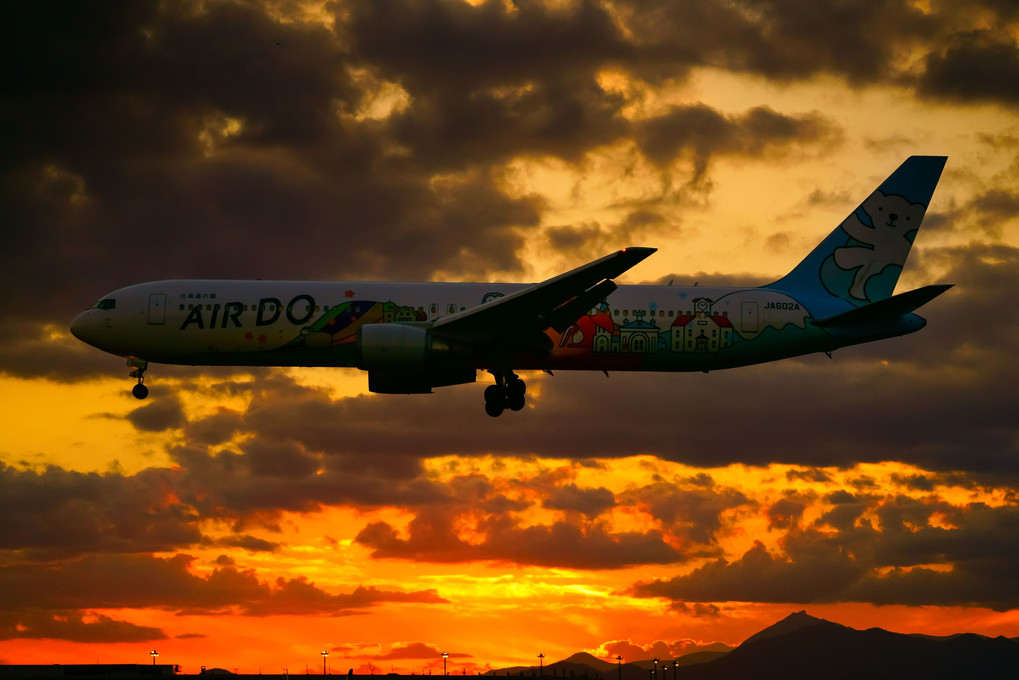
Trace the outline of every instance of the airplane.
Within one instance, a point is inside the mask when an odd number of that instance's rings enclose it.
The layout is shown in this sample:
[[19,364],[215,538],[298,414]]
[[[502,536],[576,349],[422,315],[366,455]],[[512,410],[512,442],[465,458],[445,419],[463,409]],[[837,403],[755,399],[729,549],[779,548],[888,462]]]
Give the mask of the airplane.
[[706,372],[822,352],[919,331],[927,322],[913,312],[952,287],[940,283],[893,295],[894,289],[946,161],[944,156],[910,156],[786,276],[761,287],[729,287],[616,284],[614,280],[656,251],[653,247],[628,247],[539,283],[371,282],[226,280],[171,280],[142,283],[113,291],[74,319],[69,329],[79,339],[103,351],[126,357],[138,400],[149,395],[143,379],[149,363],[188,365],[354,367],[367,371],[371,393],[426,394],[438,387],[476,382],[478,370],[490,372],[495,382],[484,391],[485,410],[492,417],[524,408],[526,387],[516,370],[564,370]]

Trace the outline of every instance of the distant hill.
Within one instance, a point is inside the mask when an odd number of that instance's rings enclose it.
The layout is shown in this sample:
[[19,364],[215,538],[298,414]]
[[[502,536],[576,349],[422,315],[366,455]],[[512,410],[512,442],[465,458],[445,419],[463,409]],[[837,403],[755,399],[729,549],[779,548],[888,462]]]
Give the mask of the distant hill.
[[992,638],[971,634],[937,637],[896,634],[877,628],[860,631],[798,612],[749,638],[725,657],[685,669],[684,680],[742,680],[748,677],[802,680],[821,678],[828,680],[901,680],[905,678],[922,678],[932,680],[1019,678],[1019,643],[1004,637]]
[[[808,615],[804,610],[792,614],[750,637],[731,652],[703,651],[682,657],[678,668],[662,672],[665,662],[660,662],[660,680],[743,680],[747,678],[780,678],[784,680],[859,680],[900,680],[914,678],[929,680],[955,680],[961,678],[978,678],[986,680],[1019,678],[1019,639],[993,638],[972,634],[960,634],[944,637],[896,634],[877,628],[861,631]],[[596,678],[600,680],[626,680],[650,680],[651,660],[642,660],[620,666],[585,653],[578,653],[565,660],[544,665],[544,678]],[[538,666],[493,670],[487,675],[537,677]]]
[[803,609],[758,632],[745,640],[741,646],[788,634],[799,630],[805,627],[811,626],[823,623],[832,623],[809,615]]
[[[651,670],[654,666],[653,659],[645,659],[623,664],[598,658],[586,652],[580,652],[560,661],[545,663],[542,672],[545,679],[553,679],[587,678],[603,680],[651,680]],[[693,652],[680,657],[680,667],[711,661],[725,655],[733,648],[721,643],[714,643],[699,647]],[[509,667],[489,671],[484,675],[511,677],[538,678],[539,673],[539,665]],[[660,680],[672,680],[675,674],[671,668],[672,659],[662,659],[659,664]],[[664,671],[667,665],[671,670]]]
[[581,652],[573,655],[562,661],[550,665],[567,664],[584,665],[601,672],[604,672],[616,669],[616,664],[611,662],[602,660],[586,652]]

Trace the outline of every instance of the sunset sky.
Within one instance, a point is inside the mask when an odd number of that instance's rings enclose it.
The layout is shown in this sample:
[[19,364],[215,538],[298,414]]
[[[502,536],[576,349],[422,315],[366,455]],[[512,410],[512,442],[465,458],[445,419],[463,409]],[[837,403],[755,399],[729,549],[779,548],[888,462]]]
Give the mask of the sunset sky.
[[[441,673],[443,651],[454,674],[555,660],[583,650],[604,658],[667,658],[717,641],[733,645],[796,610],[858,628],[878,626],[901,633],[1019,635],[1019,9],[1014,0],[595,0],[583,1],[339,0],[335,2],[25,2],[0,6],[0,297],[0,663],[150,663],[149,651],[191,673],[203,665],[252,672],[321,672],[323,649],[333,671]],[[66,329],[73,316],[113,289],[147,280],[178,278],[537,281],[627,245],[659,248],[620,282],[764,284],[786,273],[911,153],[950,157],[897,290],[939,282],[957,285],[922,310],[930,325],[915,335],[816,356],[710,374],[529,374],[525,411],[491,419],[481,396],[490,379],[416,396],[372,395],[358,370],[149,367],[150,399],[135,401],[124,361],[78,342]]]

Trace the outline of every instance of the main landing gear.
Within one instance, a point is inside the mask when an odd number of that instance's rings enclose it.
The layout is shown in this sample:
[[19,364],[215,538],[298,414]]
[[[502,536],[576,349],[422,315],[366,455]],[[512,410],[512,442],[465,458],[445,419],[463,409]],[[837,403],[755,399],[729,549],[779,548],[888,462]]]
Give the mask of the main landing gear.
[[147,369],[148,362],[145,360],[129,357],[126,364],[132,369],[129,375],[133,378],[137,378],[137,383],[132,389],[132,393],[136,398],[140,400],[144,399],[148,396],[149,390],[144,384],[144,374]]
[[487,414],[492,417],[498,417],[507,408],[513,411],[519,411],[524,407],[526,387],[524,381],[511,371],[502,372],[490,371],[495,378],[496,384],[489,386],[485,391],[485,409]]

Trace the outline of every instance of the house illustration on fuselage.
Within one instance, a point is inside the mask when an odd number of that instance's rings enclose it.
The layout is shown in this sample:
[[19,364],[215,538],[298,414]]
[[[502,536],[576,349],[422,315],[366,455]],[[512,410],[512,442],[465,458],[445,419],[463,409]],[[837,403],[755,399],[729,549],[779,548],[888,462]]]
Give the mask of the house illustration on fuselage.
[[619,329],[619,351],[631,353],[653,353],[658,351],[660,330],[654,321],[648,322],[644,320],[644,311],[635,311],[636,320],[628,322],[624,319],[624,323]]
[[723,348],[731,346],[733,338],[733,327],[726,313],[714,314],[712,308],[712,300],[705,298],[696,298],[693,302],[694,308],[693,313],[679,315],[671,328],[671,352],[716,352]]

